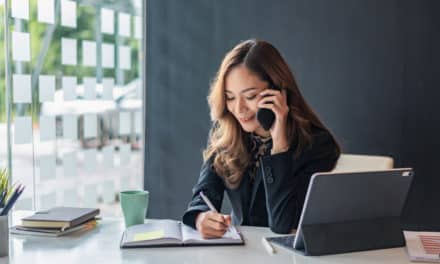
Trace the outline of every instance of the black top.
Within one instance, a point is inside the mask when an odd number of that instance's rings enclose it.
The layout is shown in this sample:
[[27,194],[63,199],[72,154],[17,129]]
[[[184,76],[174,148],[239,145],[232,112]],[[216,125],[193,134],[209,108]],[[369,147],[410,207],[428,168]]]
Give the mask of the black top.
[[305,148],[299,156],[295,157],[296,146],[292,145],[288,151],[273,155],[269,154],[273,142],[255,136],[251,136],[250,152],[254,162],[247,170],[238,188],[232,189],[227,188],[222,178],[217,175],[212,165],[212,159],[207,160],[202,166],[199,179],[193,190],[193,195],[187,210],[183,216],[183,222],[195,229],[195,218],[199,212],[208,211],[208,206],[204,203],[199,194],[201,190],[206,194],[218,211],[220,211],[225,190],[232,204],[232,221],[234,225],[269,226],[274,233],[287,233],[297,227],[308,186],[312,173],[332,170],[339,156],[338,148],[331,134],[324,130],[315,128],[312,132],[312,144]]

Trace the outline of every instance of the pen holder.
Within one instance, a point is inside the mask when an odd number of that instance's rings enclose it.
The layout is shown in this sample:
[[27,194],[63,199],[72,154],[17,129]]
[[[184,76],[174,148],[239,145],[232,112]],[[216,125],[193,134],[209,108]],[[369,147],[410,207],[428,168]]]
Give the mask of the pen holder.
[[0,216],[0,257],[8,256],[9,250],[9,232],[8,219],[8,215],[3,215],[5,216]]

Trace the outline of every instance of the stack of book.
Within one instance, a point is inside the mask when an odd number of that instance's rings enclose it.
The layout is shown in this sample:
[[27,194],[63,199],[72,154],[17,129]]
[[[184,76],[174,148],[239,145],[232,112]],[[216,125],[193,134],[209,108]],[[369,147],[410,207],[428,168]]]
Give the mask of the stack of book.
[[56,237],[72,233],[91,229],[96,226],[96,217],[99,213],[99,209],[93,208],[60,207],[55,207],[49,210],[37,212],[30,216],[22,219],[22,224],[11,227],[9,231],[13,234],[28,235],[47,236]]

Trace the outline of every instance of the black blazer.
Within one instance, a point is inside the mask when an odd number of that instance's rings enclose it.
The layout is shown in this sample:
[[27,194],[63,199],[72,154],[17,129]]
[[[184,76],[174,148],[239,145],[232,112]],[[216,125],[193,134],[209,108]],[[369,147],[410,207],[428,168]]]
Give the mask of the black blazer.
[[204,203],[199,194],[201,190],[206,194],[218,211],[220,211],[225,190],[232,204],[232,221],[234,225],[243,225],[268,226],[274,233],[289,233],[292,229],[297,227],[311,176],[316,172],[330,171],[334,167],[339,156],[339,150],[331,134],[321,129],[314,129],[312,136],[312,144],[304,150],[298,157],[294,157],[296,146],[292,145],[288,151],[272,155],[265,155],[260,160],[260,166],[253,183],[245,174],[239,187],[235,189],[227,188],[222,178],[217,175],[212,165],[212,159],[205,162],[202,166],[199,179],[193,190],[192,200],[183,216],[183,222],[195,229],[195,219],[198,213],[209,210],[208,206]]

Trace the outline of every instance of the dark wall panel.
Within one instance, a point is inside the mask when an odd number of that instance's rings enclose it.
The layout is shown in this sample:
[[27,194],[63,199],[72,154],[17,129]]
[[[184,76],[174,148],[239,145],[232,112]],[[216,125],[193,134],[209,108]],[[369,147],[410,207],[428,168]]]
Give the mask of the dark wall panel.
[[440,197],[433,184],[440,182],[435,174],[439,145],[440,122],[437,113],[436,100],[440,99],[439,48],[439,1],[364,0],[348,1],[304,0],[286,1],[240,0],[205,1],[201,0],[148,0],[147,5],[147,53],[146,144],[145,188],[151,191],[150,216],[179,218],[191,196],[191,188],[197,179],[202,159],[201,153],[205,145],[210,124],[208,107],[206,101],[209,85],[225,53],[241,40],[256,38],[268,40],[280,50],[297,78],[302,93],[341,143],[344,153],[379,154],[394,156],[397,166],[415,166],[417,175],[405,215],[407,222],[418,223],[421,214],[426,223],[436,218],[439,223],[440,216],[431,210]]
[[439,109],[440,91],[440,19],[438,15],[440,10],[440,1],[422,1],[417,4],[407,0],[402,13],[402,27],[404,31],[405,40],[404,44],[405,70],[403,77],[404,83],[404,109],[403,128],[401,140],[402,150],[400,154],[402,158],[401,164],[414,167],[417,174],[408,201],[404,215],[406,222],[421,229],[431,228],[439,230],[440,226],[440,213],[438,209],[440,198],[440,178],[438,173],[440,154],[440,113]]
[[206,139],[206,132],[209,127],[208,108],[204,101],[206,93],[206,88],[215,66],[207,63],[210,59],[214,50],[214,41],[211,30],[205,30],[213,28],[213,6],[206,1],[148,1],[147,12],[147,69],[146,78],[147,86],[146,101],[147,121],[145,155],[145,185],[151,194],[149,213],[152,217],[163,216],[178,218],[182,212],[190,195],[191,187],[197,176],[201,160],[201,151]]

